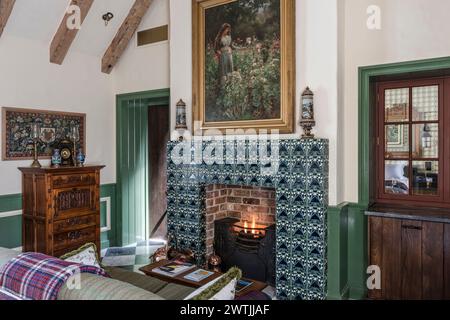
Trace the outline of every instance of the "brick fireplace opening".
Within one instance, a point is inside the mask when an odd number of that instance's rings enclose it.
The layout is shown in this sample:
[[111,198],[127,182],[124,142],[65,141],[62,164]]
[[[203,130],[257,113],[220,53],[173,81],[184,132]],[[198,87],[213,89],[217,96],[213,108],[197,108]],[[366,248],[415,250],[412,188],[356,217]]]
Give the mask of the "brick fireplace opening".
[[214,184],[206,186],[206,258],[215,253],[222,259],[221,268],[224,272],[235,265],[242,270],[244,278],[256,280],[275,286],[275,256],[276,236],[275,232],[276,214],[276,193],[275,189],[256,187]]
[[208,185],[206,188],[206,252],[208,257],[214,253],[215,225],[215,221],[221,220],[227,218],[233,218],[238,220],[243,224],[247,223],[249,232],[253,225],[263,227],[268,227],[276,223],[276,193],[275,189],[254,187],[221,185]]

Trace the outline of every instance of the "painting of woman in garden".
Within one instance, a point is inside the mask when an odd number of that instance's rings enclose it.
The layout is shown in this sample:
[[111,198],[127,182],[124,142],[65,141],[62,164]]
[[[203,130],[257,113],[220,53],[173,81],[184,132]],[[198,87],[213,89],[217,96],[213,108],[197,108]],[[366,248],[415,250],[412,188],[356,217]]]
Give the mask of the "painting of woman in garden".
[[280,86],[281,78],[280,59],[280,0],[241,0],[210,8],[206,10],[205,21],[205,64],[205,113],[206,121],[211,122],[276,119],[280,117]]

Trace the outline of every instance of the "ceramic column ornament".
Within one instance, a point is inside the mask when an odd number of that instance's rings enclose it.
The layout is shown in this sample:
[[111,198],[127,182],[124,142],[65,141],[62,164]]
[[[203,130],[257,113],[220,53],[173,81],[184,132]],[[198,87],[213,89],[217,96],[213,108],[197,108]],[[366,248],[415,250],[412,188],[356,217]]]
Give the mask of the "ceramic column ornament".
[[188,129],[187,125],[186,114],[186,104],[181,98],[176,105],[176,125],[175,130],[179,131],[180,133],[180,141],[184,140],[182,135],[184,131]]
[[301,101],[301,114],[300,125],[304,131],[302,138],[314,138],[314,134],[310,133],[316,124],[314,116],[314,94],[308,86],[302,94]]

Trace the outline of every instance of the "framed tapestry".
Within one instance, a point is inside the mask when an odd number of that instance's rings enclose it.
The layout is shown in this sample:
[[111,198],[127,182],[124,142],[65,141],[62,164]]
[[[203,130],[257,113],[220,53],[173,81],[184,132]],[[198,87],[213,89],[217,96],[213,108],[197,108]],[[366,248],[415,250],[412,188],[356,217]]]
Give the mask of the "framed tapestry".
[[223,131],[227,129],[257,129],[278,130],[282,133],[294,133],[295,120],[295,0],[193,0],[193,131],[201,130],[216,129]]
[[10,108],[2,107],[2,160],[6,161],[13,160],[22,160],[33,159],[32,153],[33,149],[31,137],[31,124],[36,122],[40,124],[40,142],[38,148],[39,158],[51,158],[52,150],[58,145],[60,141],[67,140],[69,132],[71,126],[78,126],[80,135],[80,139],[78,145],[86,152],[85,144],[86,140],[86,114],[48,111],[29,109]]

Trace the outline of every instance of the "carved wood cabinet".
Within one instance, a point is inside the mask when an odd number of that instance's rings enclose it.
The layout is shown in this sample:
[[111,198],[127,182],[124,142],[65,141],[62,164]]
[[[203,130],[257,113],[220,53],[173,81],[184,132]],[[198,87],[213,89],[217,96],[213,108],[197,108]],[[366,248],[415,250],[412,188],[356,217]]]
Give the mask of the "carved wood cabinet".
[[22,173],[23,207],[22,230],[22,243],[24,252],[38,252],[58,257],[79,247],[86,243],[94,242],[100,251],[100,171],[105,166],[87,166],[85,167],[49,168],[18,168]]

